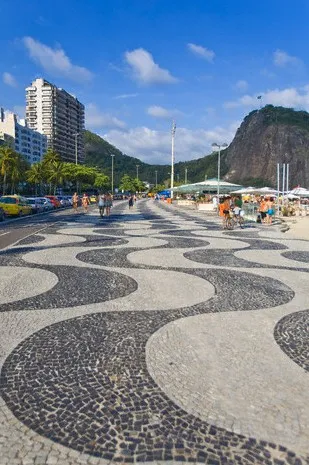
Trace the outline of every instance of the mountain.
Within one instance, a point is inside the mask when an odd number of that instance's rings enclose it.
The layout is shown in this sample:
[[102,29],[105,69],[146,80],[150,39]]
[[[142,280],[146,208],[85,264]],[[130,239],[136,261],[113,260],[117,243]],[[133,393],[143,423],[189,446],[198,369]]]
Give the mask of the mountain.
[[[102,169],[107,175],[111,176],[111,168],[112,164],[111,155],[114,154],[114,177],[115,185],[118,185],[121,178],[125,173],[135,178],[137,171],[136,165],[138,165],[138,171],[140,179],[154,184],[156,180],[156,170],[157,172],[157,180],[158,184],[162,184],[170,178],[170,165],[153,165],[145,163],[138,159],[124,154],[118,149],[99,136],[87,130],[84,135],[85,141],[85,164],[91,166],[96,166]],[[187,167],[187,178],[188,182],[197,182],[205,179],[205,176],[209,178],[216,176],[217,170],[217,154],[212,154],[199,159],[186,162],[179,162],[175,164],[175,181],[185,182],[185,171]],[[226,167],[223,159],[221,168],[223,174],[227,171]]]
[[[309,113],[282,107],[268,105],[259,110],[254,110],[245,117],[232,142],[227,149],[221,151],[221,177],[228,181],[234,182],[244,185],[253,185],[257,186],[267,185],[276,186],[276,177],[277,163],[290,163],[290,186],[302,185],[309,188]],[[153,165],[145,163],[138,159],[126,155],[103,139],[89,131],[85,131],[86,164],[102,168],[106,174],[111,175],[111,154],[114,154],[114,177],[116,186],[124,174],[136,177],[138,164],[139,179],[155,184],[156,170],[158,185],[170,178],[170,165]],[[217,176],[217,152],[197,159],[185,162],[179,162],[175,164],[175,181],[184,182],[186,168],[188,182],[197,182]]]
[[255,110],[245,117],[232,142],[223,155],[227,171],[225,175],[226,180],[248,185],[256,185],[260,184],[276,186],[277,172],[277,163],[289,163],[290,181],[290,186],[293,187],[299,184],[305,187],[309,186],[309,113],[278,106],[267,105],[260,110]]

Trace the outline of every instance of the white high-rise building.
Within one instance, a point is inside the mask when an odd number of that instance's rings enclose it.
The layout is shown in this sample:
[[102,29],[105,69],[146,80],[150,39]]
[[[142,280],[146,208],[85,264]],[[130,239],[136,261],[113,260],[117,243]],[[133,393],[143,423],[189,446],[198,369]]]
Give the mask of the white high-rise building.
[[57,152],[61,157],[63,161],[84,163],[84,105],[79,102],[79,100],[64,90],[55,86],[44,79],[38,78],[32,82],[31,86],[26,88],[26,120],[29,127],[47,136],[48,146]]
[[4,141],[5,145],[8,145],[22,155],[23,155],[26,160],[32,164],[40,161],[42,157],[46,152],[47,148],[47,137],[39,132],[31,129],[26,125],[25,120],[18,120],[16,115],[11,112],[6,112],[0,107],[0,138]]

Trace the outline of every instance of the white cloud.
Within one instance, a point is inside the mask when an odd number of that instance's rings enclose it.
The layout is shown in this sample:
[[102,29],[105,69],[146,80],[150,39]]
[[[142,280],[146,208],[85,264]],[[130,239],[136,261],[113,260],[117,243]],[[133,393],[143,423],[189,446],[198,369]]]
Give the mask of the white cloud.
[[260,72],[261,75],[266,77],[269,78],[274,78],[276,76],[275,73],[274,73],[270,71],[266,68],[263,68]]
[[254,95],[245,95],[239,99],[235,101],[226,102],[224,105],[225,108],[235,108],[243,106],[254,107],[258,107],[258,103],[257,96],[260,95],[262,96],[262,105],[271,104],[277,106],[293,107],[297,108],[301,108],[309,110],[309,85],[301,89],[289,88],[281,90],[277,89],[267,91],[267,92]]
[[290,55],[286,52],[278,49],[274,52],[273,56],[273,60],[275,65],[280,67],[284,67],[288,65],[293,65],[291,66],[299,65],[302,63],[300,59],[296,57]]
[[181,112],[175,109],[176,110],[169,110],[163,107],[154,105],[149,107],[148,106],[147,112],[149,115],[157,118],[170,119],[177,116],[181,114]]
[[245,91],[247,90],[249,86],[247,81],[245,80],[238,80],[235,85],[236,89],[240,90],[241,91]]
[[160,68],[158,64],[154,60],[152,55],[145,49],[140,48],[132,51],[127,51],[125,54],[125,59],[128,65],[130,66],[133,73],[133,78],[139,82],[143,84],[168,83],[173,83],[178,82],[176,78],[172,76],[168,70]]
[[3,82],[7,85],[11,86],[12,87],[17,87],[17,82],[14,76],[8,72],[4,72],[2,75]]
[[[116,130],[112,130],[103,135],[104,138],[128,155],[135,156],[148,163],[170,164],[171,138],[170,126],[164,131],[158,131],[145,127],[137,127],[126,131]],[[200,129],[176,128],[175,151],[176,162],[199,158],[212,152],[211,144],[215,142],[222,143],[227,143],[231,142],[240,123],[238,122],[231,124],[228,128],[216,127],[210,130]]]
[[52,75],[59,76],[63,76],[76,81],[87,81],[91,79],[93,75],[88,69],[73,64],[63,49],[59,47],[54,49],[30,37],[24,37],[23,42],[29,53],[32,60],[40,65],[44,70]]
[[112,98],[117,99],[125,99],[134,98],[138,96],[140,94],[136,93],[133,93],[129,94],[121,94],[114,97]]
[[188,43],[187,46],[190,51],[196,55],[205,59],[210,62],[214,62],[213,61],[215,57],[215,52],[202,46],[191,43]]
[[126,128],[126,123],[113,116],[108,113],[104,113],[99,110],[95,104],[91,103],[86,106],[85,113],[85,117],[86,127],[93,128]]

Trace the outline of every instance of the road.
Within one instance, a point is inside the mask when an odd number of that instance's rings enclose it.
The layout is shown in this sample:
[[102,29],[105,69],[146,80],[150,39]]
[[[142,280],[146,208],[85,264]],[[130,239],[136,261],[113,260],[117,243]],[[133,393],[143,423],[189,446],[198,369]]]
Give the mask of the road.
[[110,463],[154,463],[195,462],[215,465],[228,464],[301,465],[309,462],[308,318],[309,314],[309,241],[288,238],[275,226],[248,226],[243,230],[223,231],[218,218],[150,200],[141,200],[130,210],[126,201],[115,204],[110,218],[99,219],[97,209],[91,208],[88,214],[65,211],[47,216],[25,218],[0,229],[0,361],[1,365],[0,436],[0,465],[98,465]]

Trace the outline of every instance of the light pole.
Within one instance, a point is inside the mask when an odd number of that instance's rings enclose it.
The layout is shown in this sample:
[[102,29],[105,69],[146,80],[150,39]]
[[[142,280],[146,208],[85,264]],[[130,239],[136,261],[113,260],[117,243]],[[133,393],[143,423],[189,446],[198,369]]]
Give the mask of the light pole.
[[112,162],[112,171],[111,182],[112,196],[114,192],[114,159],[115,155],[113,154],[111,154]]
[[174,150],[175,140],[176,124],[173,120],[171,132],[172,136],[171,156],[171,197],[171,201],[173,198],[174,178]]
[[74,135],[75,139],[75,163],[77,166],[78,162],[78,148],[77,139],[79,135],[79,133],[75,133]]
[[157,183],[158,185],[157,180],[157,176],[158,172],[159,171],[155,170],[155,185],[157,189]]
[[136,178],[138,182],[139,179],[139,166],[141,166],[137,164],[136,167]]
[[223,144],[212,143],[212,147],[215,148],[213,149],[218,148],[218,173],[217,178],[218,176],[217,183],[217,206],[219,209],[219,203],[220,187],[220,183],[221,165],[220,167],[221,159],[220,161],[221,155],[221,149],[223,149],[227,147],[229,145],[225,143]]
[[189,169],[185,168],[185,184],[187,184],[187,174],[188,170]]

